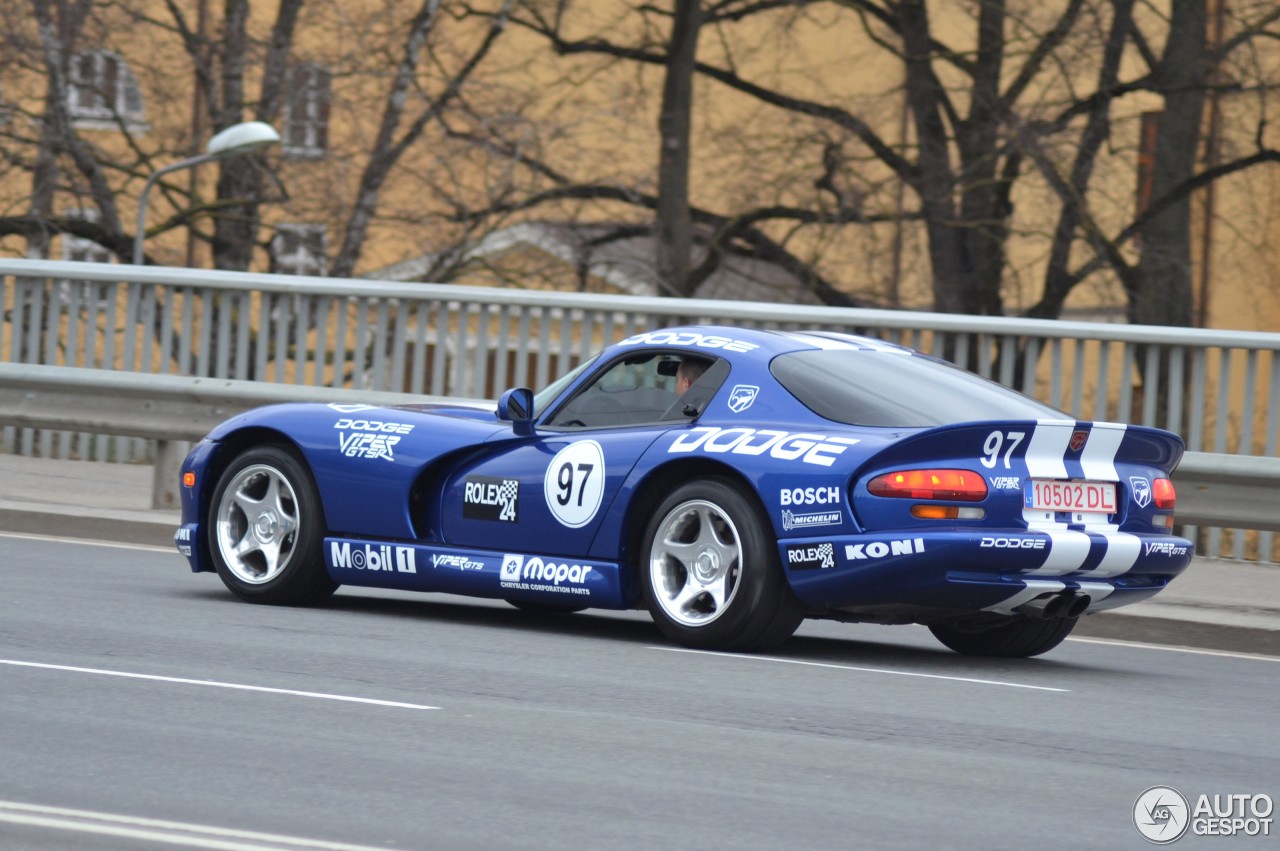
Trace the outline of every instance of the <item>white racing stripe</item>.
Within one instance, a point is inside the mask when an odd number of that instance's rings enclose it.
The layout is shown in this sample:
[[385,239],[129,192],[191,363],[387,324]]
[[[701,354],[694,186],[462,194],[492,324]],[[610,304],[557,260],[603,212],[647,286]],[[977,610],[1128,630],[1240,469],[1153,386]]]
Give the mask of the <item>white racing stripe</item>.
[[1142,540],[1133,534],[1111,531],[1098,531],[1106,540],[1106,549],[1102,561],[1094,568],[1081,574],[1081,577],[1096,578],[1108,578],[1124,574],[1133,567],[1141,551]]
[[179,822],[120,815],[111,813],[27,804],[0,800],[0,822],[4,822],[145,841],[159,842],[181,847],[215,849],[219,851],[268,851],[272,849],[310,849],[314,851],[376,851],[374,846],[359,845]]
[[13,660],[0,659],[0,665],[117,677],[187,685],[194,685],[337,701],[357,703],[385,707],[421,710],[438,709],[439,707],[361,697],[223,682],[127,672]]
[[1088,595],[1091,599],[1089,610],[1092,611],[1097,604],[1111,594],[1115,590],[1114,586],[1108,583],[1081,581],[1078,583],[1080,593]]
[[1038,420],[1025,454],[1025,458],[1029,478],[1061,479],[1068,477],[1064,459],[1072,435],[1076,428],[1075,420]]
[[1115,456],[1125,435],[1127,426],[1115,423],[1094,422],[1080,459],[1085,479],[1112,482],[1118,481],[1119,477],[1115,467]]
[[1030,531],[1042,533],[1050,538],[1050,548],[1042,565],[1036,569],[1023,572],[1028,576],[1058,576],[1067,574],[1079,569],[1087,558],[1092,546],[1092,539],[1084,532],[1066,529],[1056,524],[1051,526],[1041,521],[1030,521],[1028,525]]
[[983,610],[1006,615],[1013,615],[1014,609],[1045,593],[1054,593],[1064,591],[1067,585],[1059,581],[1026,579],[1026,587],[1000,602]]

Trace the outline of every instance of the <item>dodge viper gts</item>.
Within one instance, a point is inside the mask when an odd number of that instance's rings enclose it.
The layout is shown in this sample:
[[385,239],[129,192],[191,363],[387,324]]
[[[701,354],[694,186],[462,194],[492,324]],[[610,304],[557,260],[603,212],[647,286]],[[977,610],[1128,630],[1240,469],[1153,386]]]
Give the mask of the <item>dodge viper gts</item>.
[[924,623],[947,648],[974,655],[1033,656],[1060,644],[1084,615],[1150,598],[1190,564],[1193,544],[1173,532],[1175,493],[1170,477],[1184,450],[1179,436],[1162,430],[1108,422],[1086,422],[938,359],[871,338],[843,334],[693,326],[643,332],[609,346],[536,394],[527,388],[508,389],[494,405],[279,404],[256,409],[225,421],[194,447],[182,466],[182,521],[174,540],[194,571],[215,571],[232,593],[249,602],[311,604],[347,585],[489,597],[545,612],[645,608],[668,639],[692,647],[753,651],[779,645],[808,617],[887,624]]

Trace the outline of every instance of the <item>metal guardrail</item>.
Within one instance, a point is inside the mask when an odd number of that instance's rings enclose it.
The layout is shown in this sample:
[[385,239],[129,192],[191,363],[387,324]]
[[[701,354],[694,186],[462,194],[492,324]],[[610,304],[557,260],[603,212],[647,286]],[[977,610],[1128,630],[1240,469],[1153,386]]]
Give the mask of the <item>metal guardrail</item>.
[[[1130,422],[1167,428],[1182,434],[1190,451],[1268,457],[1280,455],[1280,334],[808,306],[317,278],[204,270],[0,258],[0,361],[272,383],[277,386],[342,387],[438,396],[494,397],[509,385],[542,386],[606,344],[641,331],[682,323],[710,323],[791,330],[824,329],[867,334],[946,358],[1065,410],[1079,419]],[[139,439],[102,437],[78,425],[70,432],[0,427],[0,450],[32,455],[119,460],[150,458],[150,447]],[[1271,559],[1280,549],[1271,531],[1236,534],[1209,526],[1202,548],[1207,555],[1241,558],[1256,550]]]
[[155,440],[152,504],[154,508],[171,508],[179,505],[177,473],[185,450],[183,442],[197,441],[219,423],[236,414],[265,405],[286,402],[331,402],[385,405],[460,401],[438,397],[410,396],[402,393],[274,384],[239,380],[183,377],[78,368],[0,363],[0,425],[44,429],[82,431]]
[[[153,502],[156,507],[177,506],[178,441],[198,440],[214,426],[237,413],[266,404],[291,401],[357,402],[382,405],[459,400],[375,391],[295,386],[235,380],[150,375],[89,369],[0,363],[0,425],[56,429],[83,429],[156,440],[158,446],[153,483]],[[1217,453],[1188,452],[1173,477],[1178,490],[1178,520],[1185,524],[1280,532],[1280,458],[1234,456]]]

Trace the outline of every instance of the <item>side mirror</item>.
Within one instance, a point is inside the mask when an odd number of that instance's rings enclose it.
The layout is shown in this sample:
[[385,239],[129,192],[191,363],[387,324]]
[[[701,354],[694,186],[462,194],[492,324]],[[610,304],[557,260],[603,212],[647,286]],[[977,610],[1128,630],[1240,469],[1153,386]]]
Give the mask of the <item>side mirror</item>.
[[532,389],[522,387],[507,390],[500,397],[497,404],[497,417],[501,420],[512,422],[514,432],[518,435],[525,436],[533,434],[533,416],[534,398]]

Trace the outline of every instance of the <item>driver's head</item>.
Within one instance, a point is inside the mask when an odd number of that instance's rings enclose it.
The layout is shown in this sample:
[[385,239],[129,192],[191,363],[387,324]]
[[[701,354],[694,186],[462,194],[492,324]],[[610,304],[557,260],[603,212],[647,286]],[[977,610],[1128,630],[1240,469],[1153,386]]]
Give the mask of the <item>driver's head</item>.
[[677,370],[676,395],[683,395],[689,388],[706,370],[710,364],[707,360],[695,357],[686,357],[681,362]]

